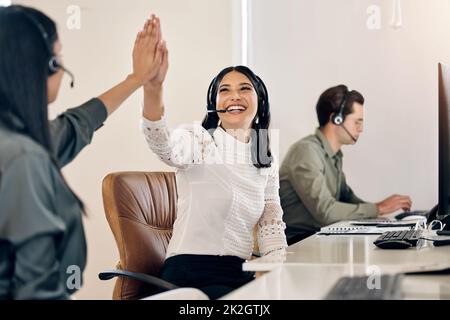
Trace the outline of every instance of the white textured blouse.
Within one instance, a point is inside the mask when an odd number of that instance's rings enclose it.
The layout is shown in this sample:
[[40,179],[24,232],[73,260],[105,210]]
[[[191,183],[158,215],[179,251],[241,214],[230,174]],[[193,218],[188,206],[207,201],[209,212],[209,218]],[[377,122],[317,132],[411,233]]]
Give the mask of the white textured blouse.
[[182,254],[225,255],[237,256],[244,259],[250,258],[253,251],[253,228],[258,225],[257,235],[259,250],[262,255],[287,247],[284,231],[285,225],[282,219],[282,210],[279,197],[279,179],[277,166],[273,161],[271,167],[259,169],[252,164],[251,151],[251,143],[242,143],[219,127],[211,134],[199,124],[185,125],[170,132],[163,117],[160,121],[152,121],[142,118],[141,126],[150,149],[165,163],[175,168],[178,194],[177,215],[166,257]]

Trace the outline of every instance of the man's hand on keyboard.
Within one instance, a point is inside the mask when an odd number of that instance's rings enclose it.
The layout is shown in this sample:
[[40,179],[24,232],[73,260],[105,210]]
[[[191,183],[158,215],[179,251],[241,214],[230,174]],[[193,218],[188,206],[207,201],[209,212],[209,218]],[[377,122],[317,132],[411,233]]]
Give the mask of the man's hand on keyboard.
[[393,195],[376,204],[378,209],[379,214],[380,216],[392,213],[402,208],[405,212],[410,210],[412,205],[412,201],[410,197],[409,196],[397,195]]

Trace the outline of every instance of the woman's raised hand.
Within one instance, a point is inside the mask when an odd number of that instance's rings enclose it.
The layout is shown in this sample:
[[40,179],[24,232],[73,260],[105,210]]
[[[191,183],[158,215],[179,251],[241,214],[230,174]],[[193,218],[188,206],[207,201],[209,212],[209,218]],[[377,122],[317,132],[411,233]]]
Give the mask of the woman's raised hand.
[[137,35],[133,52],[133,76],[138,80],[141,85],[156,87],[161,86],[164,81],[168,68],[168,52],[165,41],[162,38],[161,27],[159,18],[152,14],[149,20],[147,20],[143,28]]
[[167,45],[165,40],[163,40],[162,35],[160,19],[156,17],[156,29],[158,33],[159,44],[157,48],[160,65],[159,69],[155,77],[145,84],[146,87],[152,87],[156,88],[161,87],[165,79],[168,69],[169,65],[168,58],[168,52]]
[[99,96],[99,98],[105,106],[109,115],[115,111],[126,99],[138,89],[143,86],[145,87],[144,99],[145,113],[151,115],[148,117],[156,117],[162,113],[162,86],[168,67],[168,54],[165,42],[162,40],[160,24],[159,18],[152,16],[147,20],[143,28],[138,34],[134,45],[133,56],[133,72],[128,75],[126,79],[106,92]]

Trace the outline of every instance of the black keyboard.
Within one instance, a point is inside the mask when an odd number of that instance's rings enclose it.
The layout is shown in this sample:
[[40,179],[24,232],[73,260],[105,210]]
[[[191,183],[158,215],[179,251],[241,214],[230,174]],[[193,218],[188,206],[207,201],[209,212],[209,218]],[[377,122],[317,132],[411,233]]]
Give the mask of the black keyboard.
[[375,275],[370,276],[350,277],[346,277],[340,278],[328,293],[325,298],[327,300],[393,300],[402,299],[402,290],[401,286],[403,275],[401,274],[396,274],[392,275],[381,275],[379,279],[375,279]]
[[395,243],[408,243],[412,246],[416,246],[418,241],[421,237],[423,233],[423,230],[406,230],[402,231],[389,231],[384,233],[376,239],[373,243],[381,248],[389,248],[389,244],[392,243],[394,248]]

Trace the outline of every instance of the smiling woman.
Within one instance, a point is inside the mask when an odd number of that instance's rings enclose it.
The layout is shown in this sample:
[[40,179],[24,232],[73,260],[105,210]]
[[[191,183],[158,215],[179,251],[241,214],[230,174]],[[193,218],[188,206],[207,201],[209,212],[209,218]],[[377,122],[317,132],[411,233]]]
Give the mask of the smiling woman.
[[150,42],[154,43],[156,55],[150,58],[161,63],[155,67],[154,79],[144,87],[144,104],[142,128],[149,147],[163,162],[177,169],[176,173],[178,197],[177,217],[162,273],[162,278],[181,287],[195,287],[201,289],[213,300],[253,280],[254,274],[242,271],[242,263],[251,257],[254,245],[253,230],[257,228],[258,246],[262,255],[277,254],[283,257],[286,244],[279,195],[278,167],[271,156],[267,132],[270,122],[269,100],[265,84],[249,68],[242,66],[225,68],[210,83],[207,95],[208,112],[201,126],[195,124],[170,132],[165,122],[162,89],[168,65],[168,53],[164,43],[160,43],[161,33],[158,21],[156,21],[158,32],[153,33]]
[[[242,142],[249,142],[251,137],[251,152],[254,165],[258,168],[270,167],[272,159],[270,148],[269,134],[270,116],[270,106],[267,89],[263,81],[248,68],[243,66],[224,68],[213,80],[210,85],[207,96],[207,105],[208,113],[203,121],[203,127],[207,130],[215,129],[219,126],[237,139]],[[221,112],[223,109],[226,113]]]

